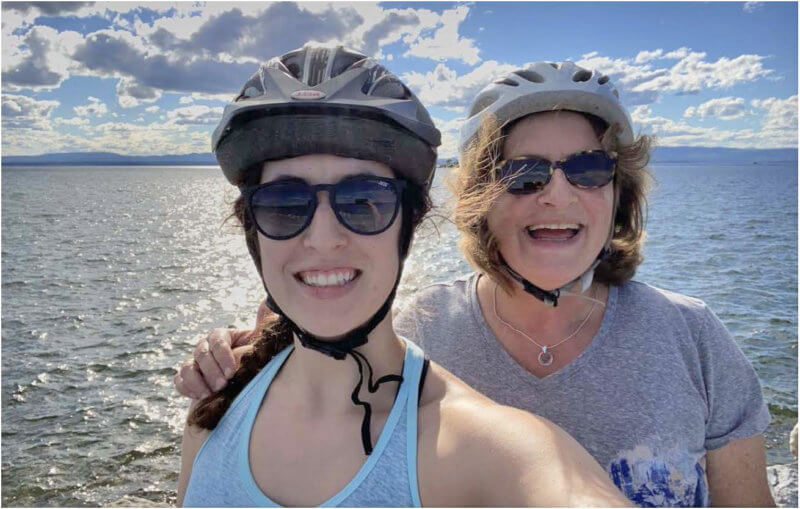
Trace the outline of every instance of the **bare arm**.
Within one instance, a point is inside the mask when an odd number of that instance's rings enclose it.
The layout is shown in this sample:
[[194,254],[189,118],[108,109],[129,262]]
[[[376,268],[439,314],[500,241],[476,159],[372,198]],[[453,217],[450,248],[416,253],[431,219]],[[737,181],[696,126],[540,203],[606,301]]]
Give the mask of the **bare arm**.
[[422,505],[441,506],[504,506],[509,507],[556,506],[631,506],[630,502],[616,489],[608,475],[582,446],[555,424],[521,410],[496,404],[468,387],[438,366],[432,363],[422,399],[424,404],[429,392],[440,392],[420,409],[420,431],[418,437],[418,470]]
[[502,425],[496,429],[505,436],[506,446],[499,449],[503,452],[497,455],[493,468],[494,474],[485,489],[491,498],[485,501],[490,505],[521,506],[628,507],[632,505],[613,484],[604,470],[579,443],[558,426],[544,419],[513,409],[504,408],[504,423],[517,429],[504,429]]
[[[181,467],[178,481],[177,494],[179,507],[183,505],[183,501],[191,474],[195,456],[210,432],[209,431],[192,426],[188,424],[185,424],[181,448]],[[192,412],[198,401],[193,401],[188,414]]]
[[724,446],[717,449],[707,451],[707,473],[711,505],[721,507],[737,506],[742,507],[775,507],[766,475],[765,443],[763,435],[756,435],[748,438],[734,440]]

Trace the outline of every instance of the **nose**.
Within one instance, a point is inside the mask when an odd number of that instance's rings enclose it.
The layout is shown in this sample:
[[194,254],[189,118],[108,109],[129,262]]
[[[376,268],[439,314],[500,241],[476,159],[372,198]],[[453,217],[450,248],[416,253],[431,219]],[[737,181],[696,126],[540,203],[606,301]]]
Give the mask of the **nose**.
[[327,191],[321,191],[318,195],[318,204],[311,222],[307,228],[302,234],[302,240],[304,247],[310,248],[319,251],[330,251],[343,247],[347,242],[347,232],[344,226],[340,224],[333,210],[330,205],[330,199]]
[[545,205],[561,207],[569,205],[578,200],[575,192],[575,188],[570,184],[562,170],[559,168],[554,171],[549,183],[536,195],[540,204]]

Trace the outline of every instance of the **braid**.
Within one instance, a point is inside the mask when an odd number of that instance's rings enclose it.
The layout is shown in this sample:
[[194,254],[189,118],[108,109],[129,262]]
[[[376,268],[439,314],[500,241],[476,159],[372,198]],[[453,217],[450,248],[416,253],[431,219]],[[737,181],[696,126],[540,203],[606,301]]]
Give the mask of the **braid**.
[[253,344],[253,350],[243,356],[238,370],[222,390],[202,400],[190,415],[187,422],[191,425],[206,429],[214,429],[235,398],[241,391],[260,371],[272,358],[292,343],[292,334],[286,319],[273,314],[264,319],[260,336]]

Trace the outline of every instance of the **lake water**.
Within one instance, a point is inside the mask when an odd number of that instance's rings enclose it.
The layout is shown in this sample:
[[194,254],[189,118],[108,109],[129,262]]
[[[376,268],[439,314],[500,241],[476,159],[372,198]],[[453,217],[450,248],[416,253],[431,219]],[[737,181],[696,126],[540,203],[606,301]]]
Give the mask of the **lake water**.
[[[174,369],[209,328],[216,326],[249,326],[263,291],[243,241],[233,222],[222,225],[235,193],[215,167],[5,167],[2,176],[2,504],[8,506],[70,506],[105,505],[126,494],[174,504],[183,422],[188,404],[172,388]],[[797,416],[797,165],[663,165],[653,167],[658,184],[650,198],[646,260],[635,279],[704,299],[728,327],[758,373],[774,419],[767,433],[769,464],[790,462],[787,435]],[[398,296],[401,302],[415,290],[433,282],[449,280],[470,270],[457,251],[455,227],[442,221],[428,221],[417,237]],[[433,194],[440,204],[449,195],[441,183],[446,169],[439,170]]]

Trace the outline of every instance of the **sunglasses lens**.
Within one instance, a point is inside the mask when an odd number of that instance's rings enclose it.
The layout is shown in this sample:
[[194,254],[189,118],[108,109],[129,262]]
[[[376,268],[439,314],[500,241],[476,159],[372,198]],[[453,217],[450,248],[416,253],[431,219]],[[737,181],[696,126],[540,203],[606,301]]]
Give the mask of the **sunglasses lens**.
[[616,161],[603,151],[594,151],[575,155],[567,159],[562,165],[564,171],[569,181],[574,185],[582,187],[591,188],[601,187],[609,183],[613,178]]
[[390,226],[397,212],[399,204],[398,195],[393,185],[389,182],[375,179],[355,179],[342,182],[336,186],[334,208],[341,222],[348,228],[356,233],[363,234],[376,234],[382,232]]
[[501,169],[501,178],[510,177],[508,191],[513,194],[528,194],[538,192],[549,182],[550,174],[550,163],[544,160],[532,158],[533,159],[511,160],[506,162]]
[[279,182],[268,186],[260,187],[251,198],[252,211],[256,222],[260,230],[268,237],[276,239],[289,238],[299,233],[306,226],[313,207],[313,197],[307,185],[296,182]]

